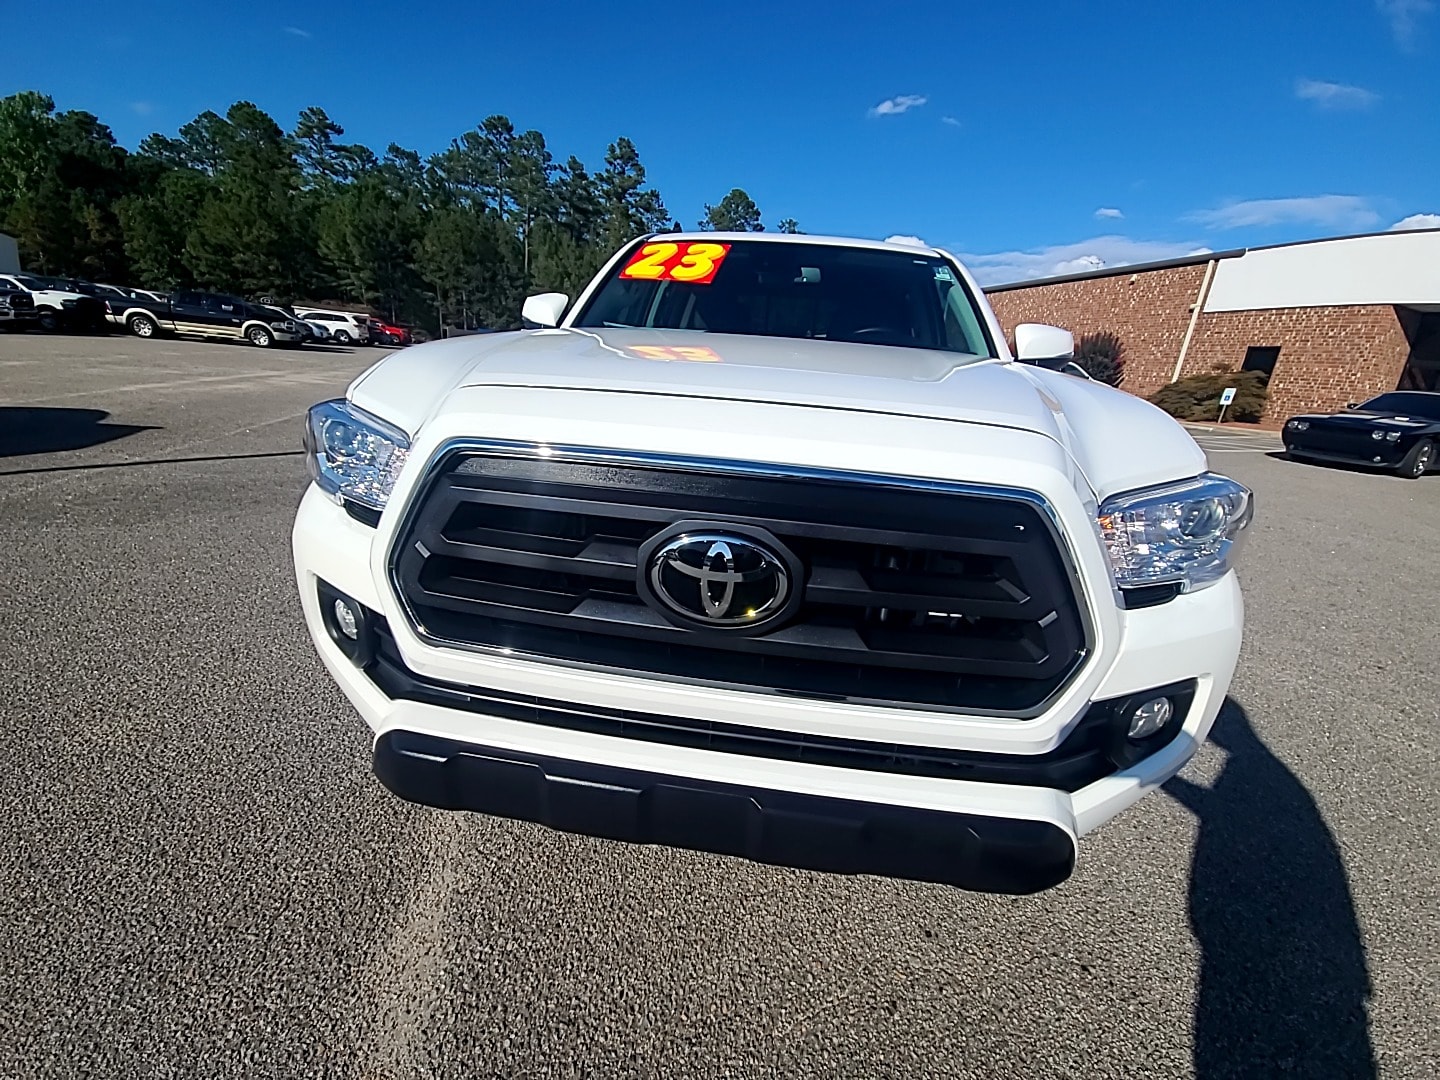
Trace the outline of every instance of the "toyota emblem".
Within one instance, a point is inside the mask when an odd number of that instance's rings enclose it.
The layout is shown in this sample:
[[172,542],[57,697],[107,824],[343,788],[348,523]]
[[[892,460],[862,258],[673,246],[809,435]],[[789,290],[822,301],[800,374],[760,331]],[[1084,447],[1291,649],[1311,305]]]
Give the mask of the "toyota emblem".
[[647,545],[642,561],[642,593],[666,615],[686,626],[713,629],[755,628],[772,622],[790,609],[794,593],[794,557],[781,556],[782,547],[736,531],[679,531],[672,529]]

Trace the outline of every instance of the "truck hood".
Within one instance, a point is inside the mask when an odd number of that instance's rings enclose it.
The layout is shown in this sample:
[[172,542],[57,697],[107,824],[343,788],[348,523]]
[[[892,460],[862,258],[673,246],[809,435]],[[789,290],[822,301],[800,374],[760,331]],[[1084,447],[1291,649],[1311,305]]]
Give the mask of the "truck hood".
[[1181,426],[1147,402],[1109,387],[1038,368],[932,350],[795,339],[627,328],[598,330],[560,329],[445,340],[401,351],[364,373],[350,389],[351,401],[414,434],[443,404],[445,395],[459,387],[504,386],[654,396],[658,399],[679,397],[772,403],[832,410],[910,416],[1020,430],[1048,437],[1065,448],[1097,497],[1191,476],[1204,471],[1206,458]]
[[1440,419],[1418,415],[1408,412],[1378,411],[1358,409],[1326,414],[1308,414],[1290,418],[1304,420],[1311,424],[1339,429],[1361,429],[1373,427],[1376,423],[1404,428],[1408,427],[1421,428],[1440,424]]

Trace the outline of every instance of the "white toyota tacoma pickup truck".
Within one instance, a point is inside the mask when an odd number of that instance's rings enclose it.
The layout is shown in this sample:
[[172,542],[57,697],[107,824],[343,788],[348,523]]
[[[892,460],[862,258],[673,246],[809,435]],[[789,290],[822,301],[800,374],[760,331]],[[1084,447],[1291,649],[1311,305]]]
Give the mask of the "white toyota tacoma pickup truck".
[[[1253,509],[1249,490],[1207,470],[1204,454],[1177,423],[1138,397],[1016,360],[982,294],[960,262],[941,250],[808,236],[698,233],[643,237],[619,252],[577,299],[549,293],[525,302],[526,331],[427,343],[387,357],[309,415],[305,436],[311,477],[292,535],[303,615],[324,664],[374,733],[374,771],[394,794],[427,805],[517,818],[592,836],[694,849],[825,871],[876,874],[1009,894],[1044,890],[1072,874],[1078,839],[1171,777],[1203,742],[1227,691],[1240,647],[1244,608],[1233,564]],[[1027,325],[1016,330],[1018,360],[1054,359],[1072,348],[1065,330]]]

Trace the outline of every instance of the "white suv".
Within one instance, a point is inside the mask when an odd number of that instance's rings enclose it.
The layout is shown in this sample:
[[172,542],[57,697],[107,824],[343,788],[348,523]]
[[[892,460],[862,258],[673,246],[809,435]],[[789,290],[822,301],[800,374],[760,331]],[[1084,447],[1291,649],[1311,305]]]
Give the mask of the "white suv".
[[342,345],[353,344],[366,344],[369,339],[368,320],[366,316],[353,313],[309,308],[297,309],[297,315],[301,320],[312,323],[324,324],[328,333],[328,338]]
[[550,293],[525,302],[529,332],[433,341],[379,362],[307,418],[310,485],[294,522],[293,553],[305,619],[323,662],[374,733],[374,770],[395,794],[433,806],[500,815],[607,838],[691,848],[823,871],[872,873],[1012,894],[1044,890],[1071,875],[1078,840],[1175,774],[1204,740],[1227,692],[1241,644],[1243,605],[1233,563],[1253,508],[1245,487],[1207,471],[1205,455],[1179,425],[1150,404],[1108,386],[1025,364],[1071,352],[1071,335],[1054,327],[1020,326],[1013,355],[979,289],[954,257],[935,249],[805,236],[706,233],[643,238],[621,251],[575,301]]

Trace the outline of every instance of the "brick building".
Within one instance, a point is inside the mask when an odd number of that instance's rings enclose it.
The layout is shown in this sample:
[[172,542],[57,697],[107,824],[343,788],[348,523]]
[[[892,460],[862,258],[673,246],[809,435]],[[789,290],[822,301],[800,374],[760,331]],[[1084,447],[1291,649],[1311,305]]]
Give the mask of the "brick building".
[[1175,261],[1104,269],[1083,274],[990,287],[986,293],[1008,335],[1024,322],[1051,323],[1077,334],[1111,330],[1123,340],[1126,357],[1124,388],[1144,397],[1179,377],[1219,370],[1263,370],[1270,374],[1266,419],[1279,419],[1297,412],[1332,409],[1396,388],[1440,390],[1440,229],[1371,235],[1198,255]]

